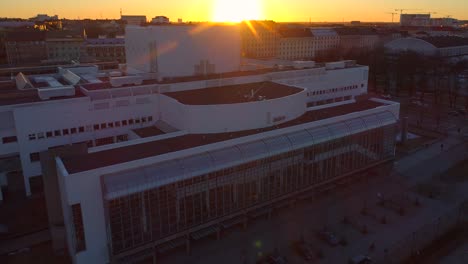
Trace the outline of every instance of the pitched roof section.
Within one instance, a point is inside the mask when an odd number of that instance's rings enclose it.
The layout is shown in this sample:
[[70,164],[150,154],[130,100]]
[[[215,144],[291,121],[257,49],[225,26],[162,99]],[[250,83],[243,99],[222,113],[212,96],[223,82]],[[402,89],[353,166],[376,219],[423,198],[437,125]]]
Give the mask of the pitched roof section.
[[45,32],[37,31],[15,31],[13,32],[9,32],[6,34],[6,38],[5,38],[7,42],[10,41],[22,42],[25,41],[44,41],[45,39]]
[[465,38],[453,36],[443,36],[439,37],[435,37],[421,38],[423,40],[433,45],[438,48],[458,47],[459,46],[468,46],[468,38]]
[[340,28],[335,28],[334,30],[336,31],[338,35],[377,35],[376,30],[372,28],[366,27],[342,27]]
[[313,37],[312,33],[311,33],[310,29],[304,28],[292,28],[290,29],[284,29],[279,31],[279,34],[284,38],[300,38]]

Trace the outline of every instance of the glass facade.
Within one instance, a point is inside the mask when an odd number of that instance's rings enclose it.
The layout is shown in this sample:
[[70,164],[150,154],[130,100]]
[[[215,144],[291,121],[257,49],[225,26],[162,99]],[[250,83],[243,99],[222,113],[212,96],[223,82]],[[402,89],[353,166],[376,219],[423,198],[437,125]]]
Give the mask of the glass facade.
[[[216,221],[243,211],[247,211],[257,205],[266,205],[270,202],[311,187],[392,158],[394,153],[396,127],[394,122],[381,125],[383,121],[383,116],[374,115],[309,130],[301,130],[283,137],[276,137],[262,140],[255,143],[237,147],[242,154],[244,161],[249,155],[253,157],[264,151],[274,154],[265,157],[217,170],[205,169],[203,173],[192,173],[201,171],[210,164],[220,162],[224,159],[243,159],[234,155],[234,148],[219,150],[214,153],[205,153],[193,159],[191,165],[188,160],[180,171],[174,171],[172,175],[182,174],[194,176],[181,178],[175,181],[158,180],[158,185],[149,185],[147,175],[144,182],[136,180],[133,183],[147,186],[141,189],[137,186],[128,186],[133,190],[131,194],[109,195],[104,197],[109,244],[113,255],[157,241],[178,233],[182,236],[188,230],[199,225]],[[109,182],[103,181],[104,194],[112,189]],[[165,169],[161,168],[154,173],[164,173]],[[135,171],[131,176],[135,179]]]

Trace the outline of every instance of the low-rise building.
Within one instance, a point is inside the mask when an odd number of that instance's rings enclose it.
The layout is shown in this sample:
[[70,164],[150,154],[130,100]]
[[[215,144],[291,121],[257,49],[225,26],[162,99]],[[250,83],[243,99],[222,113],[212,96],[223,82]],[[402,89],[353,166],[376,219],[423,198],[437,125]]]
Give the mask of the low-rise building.
[[250,21],[245,21],[241,23],[240,29],[242,44],[242,56],[249,58],[273,58],[277,56],[278,47],[280,35],[278,32],[278,25],[273,21],[256,21],[252,20]]
[[336,31],[340,38],[340,43],[339,48],[341,52],[347,52],[354,49],[363,50],[363,49],[368,50],[374,49],[380,41],[379,35],[371,28],[355,27],[344,27],[342,28],[335,28],[335,32]]
[[294,28],[290,29],[278,30],[280,36],[279,41],[276,57],[283,60],[309,60],[315,58],[315,49],[314,36],[309,28]]
[[165,24],[170,23],[170,21],[168,17],[164,16],[157,16],[155,17],[151,20],[152,25],[153,24]]
[[84,37],[82,33],[78,31],[50,31],[46,33],[47,60],[46,63],[61,63],[73,61],[80,61],[84,54]]
[[14,66],[21,65],[40,64],[42,61],[47,60],[47,52],[46,37],[45,32],[33,31],[13,31],[7,33],[5,39],[5,49],[7,57],[8,64]]
[[98,38],[86,39],[85,42],[86,55],[87,61],[101,61],[105,62],[112,61],[116,61],[120,63],[126,63],[125,56],[125,38],[121,38]]
[[331,51],[339,48],[340,41],[340,37],[335,30],[334,30],[330,28],[311,28],[311,31],[313,35],[314,39],[314,44],[315,54],[316,56],[324,54],[326,54]]
[[147,21],[147,20],[146,16],[140,15],[121,15],[121,20],[123,21],[128,25],[134,25],[139,26],[146,23]]

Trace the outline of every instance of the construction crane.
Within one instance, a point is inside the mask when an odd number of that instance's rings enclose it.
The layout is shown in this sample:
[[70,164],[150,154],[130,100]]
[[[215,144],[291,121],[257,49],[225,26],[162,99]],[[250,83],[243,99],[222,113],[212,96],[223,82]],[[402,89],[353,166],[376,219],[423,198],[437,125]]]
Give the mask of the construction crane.
[[388,12],[385,14],[391,14],[392,16],[392,23],[394,23],[394,15],[397,15],[399,13],[392,12]]
[[419,9],[395,9],[395,11],[400,11],[400,15],[403,14],[403,11],[414,10],[421,10]]

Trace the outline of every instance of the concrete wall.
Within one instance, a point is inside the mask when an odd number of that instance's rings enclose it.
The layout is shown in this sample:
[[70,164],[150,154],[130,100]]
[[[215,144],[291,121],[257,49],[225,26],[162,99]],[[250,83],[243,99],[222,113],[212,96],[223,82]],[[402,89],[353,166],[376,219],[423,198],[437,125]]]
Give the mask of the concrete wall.
[[185,130],[190,133],[219,133],[255,129],[267,127],[283,123],[296,118],[304,114],[306,110],[306,92],[305,90],[296,94],[276,99],[235,104],[205,105],[184,105],[172,98],[162,95],[160,99],[161,103],[161,119],[180,130]]
[[216,73],[238,71],[240,66],[241,44],[240,37],[239,26],[220,25],[208,24],[201,24],[196,26],[192,25],[176,26],[172,25],[162,26],[134,27],[130,26],[126,28],[126,48],[127,64],[130,68],[134,68],[146,72],[158,72],[160,77],[187,76],[194,75],[195,65],[200,64],[200,60],[207,60],[214,65]]
[[[349,68],[333,70],[329,70],[322,72],[318,72],[305,76],[285,79],[274,81],[280,83],[300,87],[308,90],[308,102],[313,102],[336,98],[339,97],[350,96],[355,97],[355,96],[367,93],[368,87],[368,74],[369,70],[368,67],[352,67]],[[313,94],[313,92],[322,91],[328,91],[335,88],[340,88],[354,85],[357,85],[358,89],[352,89],[339,92],[332,92],[321,94]]]
[[[108,263],[108,253],[103,203],[101,190],[100,177],[96,177],[92,174],[85,175],[77,177],[76,175],[68,175],[59,158],[57,164],[57,169],[62,198],[62,204],[68,249],[70,255],[73,263]],[[79,203],[81,205],[83,221],[86,250],[76,253],[74,245],[74,230],[71,211],[71,205]]]

